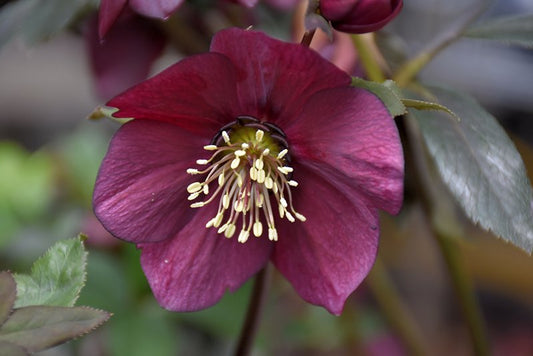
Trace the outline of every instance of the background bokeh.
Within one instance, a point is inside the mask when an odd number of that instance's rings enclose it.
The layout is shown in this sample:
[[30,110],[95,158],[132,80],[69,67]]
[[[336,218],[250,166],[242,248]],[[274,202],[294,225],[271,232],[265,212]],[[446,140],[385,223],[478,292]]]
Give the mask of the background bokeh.
[[[249,283],[214,307],[198,313],[171,313],[160,308],[155,301],[139,266],[139,253],[134,246],[117,241],[103,229],[92,213],[91,198],[94,179],[110,138],[120,124],[104,119],[93,122],[86,117],[104,101],[96,95],[84,40],[78,27],[73,26],[71,31],[63,31],[47,41],[30,44],[16,38],[0,49],[0,269],[22,272],[56,240],[70,238],[82,231],[90,237],[86,242],[89,251],[87,283],[77,304],[106,309],[115,315],[99,330],[80,339],[38,354],[47,356],[86,355],[218,355],[231,353],[240,331],[251,288]],[[407,181],[405,207],[397,217],[382,216],[380,255],[395,287],[410,312],[433,355],[470,355],[471,350],[466,329],[443,261],[422,205],[416,198],[416,187]],[[348,301],[343,316],[336,317],[301,300],[277,272],[273,270],[270,290],[253,354],[262,355],[403,355],[407,354],[368,285],[363,284]],[[495,355],[533,355],[533,259],[524,252],[469,223],[443,188],[442,199],[449,202],[455,215],[453,221],[465,237],[459,243],[468,272],[473,278]],[[444,51],[420,74],[424,80],[460,87],[474,95],[499,119],[515,141],[532,178],[533,166],[533,52],[485,41],[464,39]],[[414,54],[467,15],[480,1],[407,0],[399,17],[386,28],[379,40],[393,42],[407,53]],[[251,17],[271,35],[291,39],[291,15],[260,3]],[[533,2],[525,0],[493,2],[485,17],[533,11]],[[223,15],[212,9],[203,14],[211,25],[210,32],[227,25],[229,15],[242,14],[229,5],[230,10]],[[153,73],[185,55],[169,45],[163,57],[157,60]],[[206,30],[194,50],[205,50],[211,34]]]

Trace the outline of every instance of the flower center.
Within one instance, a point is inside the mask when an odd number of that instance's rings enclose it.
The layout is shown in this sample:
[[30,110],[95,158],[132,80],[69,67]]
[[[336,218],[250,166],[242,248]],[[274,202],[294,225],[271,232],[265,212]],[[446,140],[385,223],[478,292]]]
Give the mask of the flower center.
[[[297,219],[303,222],[307,219],[294,209],[292,203],[291,187],[295,187],[299,184],[291,179],[293,168],[289,166],[288,144],[281,129],[271,123],[263,123],[253,117],[241,116],[234,122],[224,126],[204,149],[213,152],[209,159],[198,159],[196,164],[208,167],[202,170],[191,168],[186,173],[193,175],[206,175],[205,180],[192,183],[187,187],[190,201],[194,200],[204,194],[205,200],[192,203],[191,208],[200,208],[214,201],[218,197],[218,210],[216,215],[206,223],[206,228],[218,228],[217,233],[222,233],[230,239],[235,233],[240,220],[240,232],[237,240],[242,243],[248,241],[251,231],[256,238],[263,235],[263,222],[267,227],[269,240],[277,242],[278,236],[271,197],[276,201],[279,217],[293,222]],[[210,195],[210,184],[217,185]]]

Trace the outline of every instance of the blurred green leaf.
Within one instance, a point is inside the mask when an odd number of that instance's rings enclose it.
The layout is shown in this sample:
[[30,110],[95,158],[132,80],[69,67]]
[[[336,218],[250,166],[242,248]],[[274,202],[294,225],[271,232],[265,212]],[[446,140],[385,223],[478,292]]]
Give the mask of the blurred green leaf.
[[4,272],[0,272],[0,326],[7,319],[10,313],[13,308],[16,297],[16,285],[11,273],[3,271]]
[[524,15],[505,17],[494,19],[475,25],[470,28],[465,32],[465,36],[469,37],[485,39],[497,40],[508,44],[522,46],[528,48],[533,48],[533,13]]
[[108,325],[110,333],[109,345],[112,355],[143,356],[147,355],[154,356],[177,355],[178,339],[178,329],[168,320],[169,313],[163,310],[158,305],[153,305],[152,309],[140,306],[136,306],[135,311],[131,311],[115,315],[112,322]]
[[461,118],[461,123],[446,117],[440,117],[441,113],[426,111],[413,113],[418,122],[430,153],[445,183],[472,220],[506,240],[531,253],[533,246],[533,195],[523,162],[513,143],[494,117],[487,112],[473,99],[466,94],[448,89],[432,87],[430,89],[440,102],[449,107]]
[[91,203],[94,184],[98,170],[107,148],[110,134],[102,130],[91,123],[83,125],[73,134],[60,143],[60,155],[63,160],[65,168],[64,174],[67,179],[67,185],[72,194],[85,205],[89,207]]
[[3,141],[0,145],[0,185],[0,205],[6,209],[10,209],[14,215],[22,219],[33,219],[46,211],[53,197],[53,163],[51,157],[44,152],[38,152],[31,154],[17,144],[11,142]]
[[84,307],[29,306],[15,310],[7,321],[0,327],[0,342],[6,342],[18,345],[23,347],[30,352],[37,352],[64,342],[87,333],[104,323],[111,316],[107,312],[95,309]]
[[0,341],[0,355],[13,356],[26,356],[30,354],[23,348],[17,345],[8,342]]
[[371,81],[367,81],[357,77],[352,77],[352,86],[366,89],[374,94],[382,101],[389,111],[390,114],[394,117],[403,115],[407,112],[406,108],[401,99],[401,92],[394,82],[390,80],[385,81],[383,84]]
[[43,256],[36,260],[32,267],[30,275],[22,274],[15,274],[14,277],[16,281],[18,294],[15,305],[17,308],[30,305],[40,305],[73,306],[85,282],[85,271],[87,254],[83,244],[83,238],[81,235],[76,238],[60,241],[51,247]]
[[130,311],[133,305],[133,296],[131,292],[132,287],[127,283],[126,272],[124,266],[120,264],[114,256],[97,251],[92,251],[89,260],[88,258],[87,273],[90,277],[82,291],[78,303],[85,305],[90,305],[99,308],[110,310],[118,314],[121,312]]
[[218,303],[207,309],[192,313],[181,313],[176,315],[179,320],[185,321],[217,336],[222,337],[234,337],[239,333],[249,301],[253,281],[249,281],[233,293],[226,293]]

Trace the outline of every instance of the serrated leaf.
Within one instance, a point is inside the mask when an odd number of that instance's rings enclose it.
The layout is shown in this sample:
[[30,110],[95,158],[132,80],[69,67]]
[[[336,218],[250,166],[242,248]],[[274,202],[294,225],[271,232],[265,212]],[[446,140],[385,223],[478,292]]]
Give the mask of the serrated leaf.
[[0,273],[0,326],[7,319],[10,313],[13,308],[16,297],[16,286],[15,281],[12,276],[9,272],[4,271]]
[[85,282],[85,273],[87,253],[82,242],[84,237],[80,235],[76,238],[60,241],[55,244],[41,257],[33,264],[30,275],[22,274],[13,274],[17,285],[17,296],[15,307],[19,308],[24,306],[35,305],[73,306]]
[[430,87],[431,91],[436,95],[440,102],[449,107],[462,118],[460,122],[444,117],[439,113],[427,111],[413,113],[417,119],[428,148],[445,183],[472,220],[506,240],[531,253],[533,246],[533,195],[523,162],[513,143],[494,117],[487,112],[473,99],[466,94],[442,88]]
[[371,81],[367,81],[357,77],[352,77],[352,86],[353,86],[365,89],[371,92],[377,96],[384,104],[387,108],[390,114],[394,117],[398,116],[403,115],[407,112],[406,108],[402,102],[399,90],[394,82],[390,80],[385,81],[383,84]]
[[458,121],[461,119],[451,110],[445,106],[438,103],[421,100],[409,99],[402,99],[403,104],[408,108],[413,108],[419,110],[428,110],[441,111],[445,112],[451,116]]
[[8,342],[4,342],[0,341],[0,355],[13,356],[27,356],[30,354],[22,347]]
[[43,350],[83,335],[93,330],[105,322],[111,316],[107,312],[95,309],[84,307],[29,306],[15,310],[11,316],[0,329],[0,342],[7,342],[21,346],[30,352],[35,352]]
[[504,17],[491,20],[473,26],[465,32],[465,36],[476,38],[496,40],[509,44],[521,46],[528,48],[533,48],[533,14],[527,14],[516,16]]

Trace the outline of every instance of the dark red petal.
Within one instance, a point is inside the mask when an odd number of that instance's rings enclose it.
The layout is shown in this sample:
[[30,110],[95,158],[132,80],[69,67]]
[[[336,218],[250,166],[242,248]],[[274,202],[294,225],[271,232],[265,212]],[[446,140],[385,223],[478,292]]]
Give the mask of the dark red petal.
[[159,74],[137,85],[109,101],[107,105],[120,109],[114,116],[120,118],[126,118],[130,117],[162,121],[171,123],[193,133],[212,137],[225,124],[235,119],[241,113],[238,106],[235,79],[235,69],[231,62],[223,55],[216,53],[208,53],[189,57],[170,67]]
[[[341,11],[333,11],[334,1],[330,0],[320,4],[321,11],[325,18],[331,21],[333,27],[340,31],[352,33],[364,33],[377,31],[382,28],[398,15],[403,5],[403,0],[367,0],[351,1],[356,4],[349,10],[347,6]],[[331,13],[332,17],[328,17],[327,13]],[[349,1],[342,1],[346,4]]]
[[307,47],[297,44],[292,44],[273,39],[260,32],[235,29],[227,29],[219,32],[214,38],[211,44],[211,51],[221,53],[230,58],[232,62],[238,69],[238,91],[241,104],[244,110],[241,114],[254,116],[277,124],[281,126],[300,112],[303,105],[311,95],[323,89],[349,85],[350,77]]
[[100,38],[104,38],[104,37],[124,8],[128,0],[101,0],[99,10],[99,16],[98,14],[99,22],[98,33]]
[[90,21],[86,35],[87,44],[91,66],[96,83],[96,89],[99,96],[104,99],[108,99],[147,78],[152,64],[162,52],[166,42],[163,33],[151,22],[137,15],[128,14],[122,16],[109,31],[103,41],[99,39],[96,28],[97,24],[96,19]]
[[239,243],[236,236],[229,239],[217,234],[215,228],[205,229],[206,222],[215,215],[217,206],[208,205],[202,208],[191,222],[180,231],[175,237],[156,243],[149,243],[138,245],[142,249],[141,260],[142,267],[154,294],[160,305],[167,309],[175,311],[196,311],[213,305],[220,300],[226,290],[234,291],[267,264],[271,252],[272,244],[265,238],[251,238],[244,244]]
[[293,190],[294,204],[296,210],[306,216],[307,221],[291,223],[284,220],[279,228],[279,239],[274,248],[273,262],[280,271],[290,282],[301,297],[310,303],[323,306],[333,314],[339,315],[346,300],[368,274],[374,262],[377,250],[379,230],[377,209],[366,205],[364,200],[353,195],[348,198],[344,192],[306,167],[295,163],[294,170],[301,176],[300,185]]
[[175,126],[160,122],[141,120],[134,120],[122,126],[114,136],[99,171],[94,190],[93,203],[95,213],[107,230],[117,237],[132,242],[159,241],[173,236],[185,226],[197,211],[189,207],[186,187],[196,179],[186,173],[187,168],[195,167],[195,159],[208,157],[202,147],[209,141],[186,132]]
[[343,181],[366,198],[377,208],[396,214],[401,207],[403,195],[404,163],[402,148],[397,128],[387,109],[377,97],[365,90],[353,88],[337,88],[323,91],[312,97],[306,104],[302,113],[288,126],[284,128],[290,144],[291,154],[294,159],[316,167],[332,180]]
[[[349,14],[357,4],[362,0],[322,0],[319,2],[320,14],[325,18],[330,21],[338,20]],[[377,2],[385,3],[389,3],[391,0],[377,0]]]
[[164,19],[168,18],[181,4],[184,0],[129,0],[129,5],[138,13],[149,17],[153,17],[157,18]]

